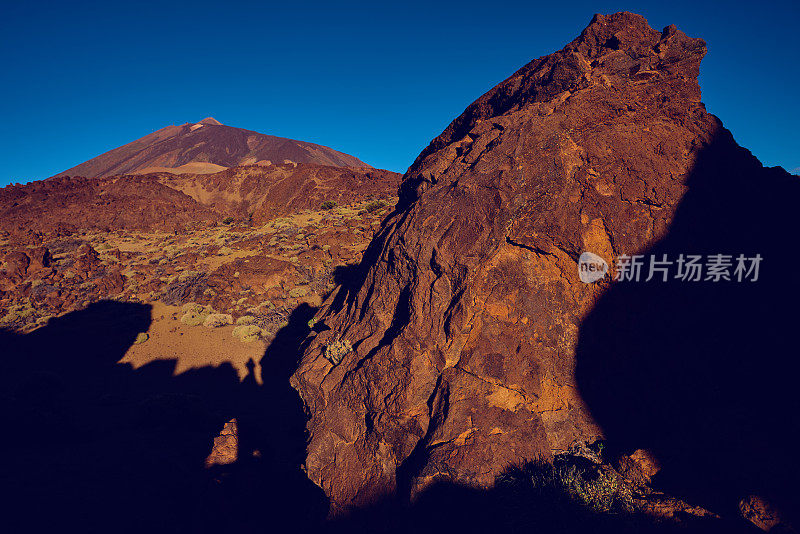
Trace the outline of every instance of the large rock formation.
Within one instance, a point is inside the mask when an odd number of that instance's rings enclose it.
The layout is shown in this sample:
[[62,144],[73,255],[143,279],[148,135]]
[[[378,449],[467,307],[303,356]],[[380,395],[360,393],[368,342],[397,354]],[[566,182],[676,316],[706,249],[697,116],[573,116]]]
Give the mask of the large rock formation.
[[612,264],[617,255],[641,251],[665,235],[697,159],[715,138],[730,136],[700,102],[699,65],[707,49],[703,40],[689,37],[672,26],[656,32],[640,15],[622,13],[596,16],[582,34],[559,52],[534,60],[476,101],[422,152],[403,178],[398,206],[370,246],[354,283],[340,287],[318,314],[319,333],[309,340],[301,363],[292,380],[310,414],[306,467],[309,477],[324,489],[338,510],[363,504],[395,491],[412,494],[437,479],[487,487],[510,463],[549,457],[578,440],[591,440],[602,435],[577,388],[575,350],[581,321],[611,282],[584,284],[579,279],[577,264],[581,252],[590,250]]

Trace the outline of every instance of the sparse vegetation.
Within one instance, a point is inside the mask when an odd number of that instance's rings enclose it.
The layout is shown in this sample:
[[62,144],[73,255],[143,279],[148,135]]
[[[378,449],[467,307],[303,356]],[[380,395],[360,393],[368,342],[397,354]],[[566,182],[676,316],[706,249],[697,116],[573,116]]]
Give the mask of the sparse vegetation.
[[240,317],[236,320],[236,324],[239,325],[250,325],[255,323],[256,322],[256,318],[254,316],[250,315],[246,315],[241,317]]
[[194,303],[189,303],[182,306],[182,310],[184,313],[180,320],[184,324],[191,326],[197,326],[203,324],[206,320],[213,312],[213,311],[210,307],[204,306]]
[[306,296],[309,292],[309,288],[306,286],[297,286],[299,287],[292,288],[289,292],[289,298],[301,298]]
[[208,315],[203,322],[203,326],[210,328],[216,328],[224,326],[233,324],[233,319],[231,315],[227,314],[212,313]]
[[332,201],[324,201],[320,206],[321,211],[322,210],[330,210],[336,207],[336,203]]
[[352,346],[348,340],[338,339],[326,346],[324,353],[324,357],[334,365],[338,365],[344,357],[352,351]]
[[258,326],[251,324],[244,325],[240,325],[235,327],[232,333],[233,337],[238,339],[242,342],[254,342],[261,338],[262,332]]
[[221,220],[222,224],[229,225],[233,223],[235,219],[233,217],[229,216]]
[[377,211],[383,208],[387,205],[384,201],[380,200],[376,200],[367,204],[364,209],[367,213],[372,213]]
[[634,509],[634,488],[620,474],[607,464],[595,462],[582,456],[567,453],[556,456],[553,463],[535,462],[511,469],[501,476],[497,483],[501,486],[512,487],[530,492],[533,496],[546,498],[549,502],[567,504],[578,504],[595,513],[632,513]]

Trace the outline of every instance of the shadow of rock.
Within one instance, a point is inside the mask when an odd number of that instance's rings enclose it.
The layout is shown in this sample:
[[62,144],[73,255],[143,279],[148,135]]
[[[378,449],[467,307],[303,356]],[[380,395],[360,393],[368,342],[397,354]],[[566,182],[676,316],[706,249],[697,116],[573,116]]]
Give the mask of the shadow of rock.
[[512,483],[500,483],[490,490],[483,490],[451,483],[437,483],[427,489],[411,504],[392,499],[352,512],[347,517],[332,521],[318,531],[326,533],[364,532],[389,534],[398,533],[437,533],[448,532],[471,533],[500,532],[539,532],[549,534],[598,533],[682,533],[747,532],[741,526],[713,519],[688,518],[680,523],[661,521],[641,514],[603,513],[593,510],[560,491],[542,491],[522,480]]
[[[307,334],[311,308],[296,310],[288,326],[280,331],[261,362],[262,386],[257,385],[253,361],[247,378],[241,383],[233,366],[206,367],[175,375],[175,361],[157,361],[134,371],[129,365],[117,363],[140,333],[149,329],[150,306],[109,301],[51,320],[47,326],[24,336],[0,331],[0,423],[5,433],[0,448],[4,462],[0,479],[7,490],[2,504],[4,532],[80,531],[89,532],[253,532],[290,524],[300,528],[321,523],[327,512],[327,501],[300,469],[304,447],[304,417],[299,399],[288,383],[299,341]],[[231,418],[238,418],[240,431],[239,458],[234,464],[207,469],[203,466],[214,438]]]
[[667,235],[643,254],[676,261],[680,254],[726,254],[750,256],[762,255],[758,281],[682,281],[674,279],[616,283],[605,293],[582,323],[577,351],[577,378],[582,395],[609,439],[624,449],[650,448],[664,465],[656,480],[661,487],[715,511],[735,516],[737,501],[749,494],[765,496],[797,522],[800,505],[800,465],[793,452],[800,430],[796,340],[796,312],[800,288],[797,276],[800,254],[795,237],[797,203],[800,199],[800,181],[779,168],[766,169],[746,150],[737,145],[728,131],[723,129],[701,154],[687,181],[689,189],[681,201]]

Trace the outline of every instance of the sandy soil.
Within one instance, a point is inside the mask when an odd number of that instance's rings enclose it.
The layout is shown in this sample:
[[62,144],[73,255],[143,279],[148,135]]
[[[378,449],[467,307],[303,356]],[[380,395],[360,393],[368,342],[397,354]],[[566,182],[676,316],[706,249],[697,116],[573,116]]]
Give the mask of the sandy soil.
[[[189,326],[182,324],[179,320],[182,314],[180,307],[165,305],[159,302],[154,302],[151,315],[152,322],[148,331],[149,339],[142,343],[131,346],[119,363],[129,363],[135,370],[156,360],[176,360],[174,374],[177,375],[192,369],[229,364],[236,370],[241,381],[248,375],[247,364],[251,358],[257,364],[264,354],[265,346],[261,341],[246,343],[240,342],[232,336],[233,326],[228,326],[212,329],[201,326]],[[260,367],[255,365],[256,381],[261,384],[261,376],[257,373]]]

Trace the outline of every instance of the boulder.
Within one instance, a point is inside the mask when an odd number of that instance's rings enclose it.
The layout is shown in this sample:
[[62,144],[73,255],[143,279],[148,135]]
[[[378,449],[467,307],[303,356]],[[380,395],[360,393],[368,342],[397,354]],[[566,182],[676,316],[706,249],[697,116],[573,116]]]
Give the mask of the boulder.
[[[587,28],[561,51],[530,62],[468,107],[419,156],[402,179],[399,203],[366,251],[357,277],[330,296],[317,316],[319,324],[291,381],[310,413],[306,472],[330,497],[334,513],[398,492],[412,496],[437,480],[488,488],[509,465],[552,458],[576,444],[604,436],[577,389],[575,351],[580,322],[609,283],[609,276],[589,284],[580,280],[578,260],[585,250],[613,265],[618,254],[639,250],[663,235],[686,188],[684,181],[701,150],[723,130],[718,120],[704,110],[697,78],[706,45],[671,26],[657,32],[638,14],[596,15]],[[353,347],[341,360],[326,358],[326,348],[338,343]]]

